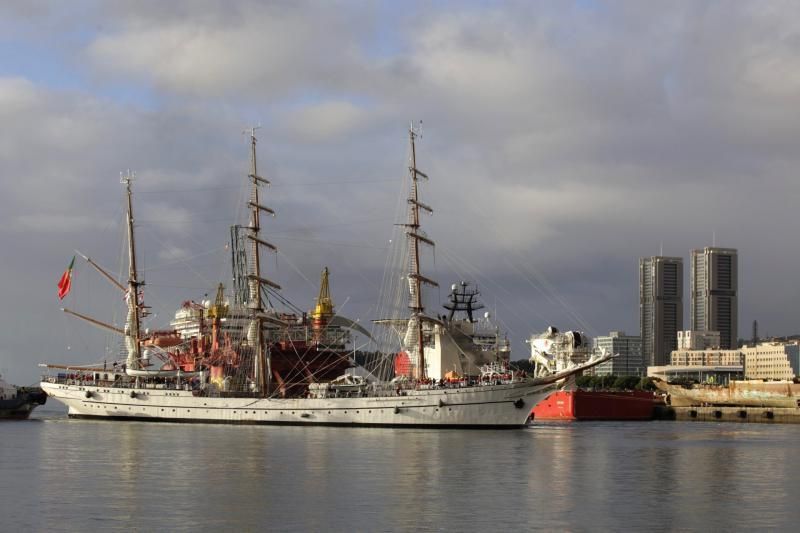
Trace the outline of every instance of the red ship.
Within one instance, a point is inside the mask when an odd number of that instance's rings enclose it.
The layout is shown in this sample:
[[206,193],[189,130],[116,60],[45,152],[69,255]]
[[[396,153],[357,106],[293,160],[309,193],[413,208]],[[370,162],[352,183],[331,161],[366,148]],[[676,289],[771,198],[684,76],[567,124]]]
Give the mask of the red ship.
[[620,392],[575,390],[571,391],[562,390],[553,393],[534,407],[531,412],[531,418],[536,420],[649,420],[653,418],[657,398],[653,393],[644,391],[628,391]]

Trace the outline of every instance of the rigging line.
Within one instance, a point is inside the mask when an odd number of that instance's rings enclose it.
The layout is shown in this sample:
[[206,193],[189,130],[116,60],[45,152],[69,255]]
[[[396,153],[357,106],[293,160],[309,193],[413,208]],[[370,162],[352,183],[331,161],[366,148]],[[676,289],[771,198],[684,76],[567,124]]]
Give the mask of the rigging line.
[[137,225],[143,225],[150,226],[162,224],[186,224],[188,220],[194,223],[228,222],[235,222],[235,219],[230,217],[218,218],[200,218],[192,216],[180,218],[154,218],[135,221]]
[[[314,345],[307,345],[305,352],[301,355],[290,334],[289,341],[293,351],[298,356],[298,360],[292,367],[286,377],[285,382],[292,384],[304,381],[305,377],[304,371],[308,373],[314,379],[320,374],[339,364],[342,356],[339,352],[327,350],[317,348],[319,351],[317,355],[309,361],[306,361],[306,357]],[[327,365],[323,365],[316,373],[310,370],[310,365],[314,365],[320,357],[330,357],[331,361]],[[327,332],[333,325],[329,322],[325,326],[322,331]],[[339,307],[344,308],[350,300],[349,296]],[[342,316],[339,312],[335,312],[332,317]],[[301,377],[300,381],[291,381],[297,377]],[[309,329],[305,327],[306,337]],[[279,391],[277,389],[273,395]]]
[[381,250],[386,250],[387,248],[374,245],[337,242],[323,240],[301,239],[296,238],[275,236],[274,240],[278,242],[283,241],[291,241],[305,243],[319,244],[335,246],[340,246],[362,248]]
[[[381,179],[377,180],[351,180],[329,181],[301,182],[292,182],[274,183],[270,185],[273,187],[293,187],[316,186],[352,184],[372,184],[393,182],[395,179]],[[155,189],[140,191],[136,194],[168,194],[177,193],[198,192],[220,190],[232,190],[237,189],[237,186],[229,185],[227,186],[197,187],[178,189],[162,189],[164,190]]]
[[147,283],[147,287],[154,287],[174,289],[194,290],[203,291],[209,291],[211,287],[207,286],[191,286],[177,285],[165,284]]
[[373,184],[394,182],[394,179],[375,179],[373,180],[351,180],[329,181],[305,182],[286,182],[280,185],[286,187],[322,186],[331,185],[354,184]]
[[[466,270],[468,274],[467,279],[471,279],[485,287],[495,287],[495,289],[511,298],[515,296],[505,287],[495,281],[494,279],[486,277],[475,267],[470,262],[449,249],[446,248],[441,251],[449,261],[453,262],[455,271],[460,267]],[[524,300],[522,305],[529,311],[536,315],[546,324],[549,321],[540,313],[536,307]],[[500,301],[502,306],[506,308],[511,315],[515,314],[515,310],[506,300],[501,298]],[[516,334],[513,328],[508,328],[506,332],[514,335]]]
[[179,189],[159,189],[141,190],[137,191],[137,194],[162,194],[179,193],[196,192],[220,190],[229,190],[238,189],[238,185],[227,185],[225,186],[201,187],[195,187]]
[[338,223],[329,223],[324,225],[314,226],[304,226],[293,228],[283,229],[271,232],[272,235],[289,233],[304,232],[324,230],[340,226],[362,225],[367,223],[380,222],[384,222],[395,219],[390,219],[386,217],[364,219]]
[[580,317],[571,312],[569,308],[563,300],[559,301],[560,300],[556,294],[551,291],[543,292],[537,285],[526,273],[522,271],[514,264],[512,264],[506,257],[507,264],[519,274],[523,277],[524,280],[528,282],[528,284],[540,291],[551,303],[561,305],[573,321],[574,320],[578,327],[587,331],[591,334],[596,336],[596,334],[590,326],[582,321]]
[[[390,234],[390,240],[391,246],[385,260],[377,307],[380,316],[393,316],[398,313],[404,308],[403,303],[408,304],[408,293],[407,278],[402,274],[406,271],[410,259],[407,240],[400,226],[394,225]],[[399,345],[401,349],[403,345],[403,336],[399,331],[372,323],[371,334],[377,339],[379,352],[390,352]],[[407,217],[407,198],[411,187],[410,180],[405,176],[397,181],[400,194],[397,195],[394,213],[394,220],[399,220],[404,223]],[[387,353],[378,357],[377,368],[388,377],[391,363],[390,354]],[[410,160],[410,147],[407,147],[402,166],[408,165]],[[392,333],[398,337],[396,340]]]
[[[596,334],[595,328],[592,327],[580,314],[573,310],[566,301],[558,296],[554,287],[546,279],[542,274],[537,277],[545,288],[553,293],[557,301],[553,301],[541,288],[536,288],[552,303],[561,305],[561,306],[574,321],[582,328],[591,333]],[[485,210],[478,206],[477,212],[480,213],[482,219],[487,221],[497,217],[488,217],[484,216]],[[520,257],[519,253],[515,252],[518,257]],[[526,264],[524,260],[522,264]],[[528,283],[532,283],[529,279]]]
[[213,254],[225,250],[226,252],[227,245],[222,247],[218,247],[213,249],[173,261],[169,262],[163,263],[159,265],[147,267],[146,269],[142,269],[142,272],[154,271],[172,266],[178,265],[197,258]]
[[283,296],[280,292],[269,287],[265,286],[264,290],[267,292],[268,296],[272,296],[279,300],[285,305],[294,311],[301,314],[305,311],[296,305],[287,298]]
[[[184,232],[182,235],[183,238],[193,241],[195,244],[201,247],[206,247],[207,243],[191,234],[191,232]],[[164,239],[160,238],[156,231],[152,229],[148,230],[152,236],[158,241],[162,248],[166,250],[173,248],[166,246]]]
[[[239,181],[239,192],[236,198],[236,201],[232,210],[235,214],[234,220],[234,224],[243,219],[243,213],[247,209],[244,207],[248,204],[249,197],[250,181],[248,177],[242,177]],[[234,242],[229,242],[230,247],[227,260],[221,264],[218,279],[225,279],[226,271],[230,273],[228,279],[232,278],[232,272],[228,269],[232,268],[230,253],[235,246]]]
[[[391,246],[385,260],[380,291],[379,289],[377,308],[379,316],[384,315],[388,316],[398,310],[405,295],[401,274],[406,268],[405,264],[408,259],[408,249],[400,226],[395,225],[391,227],[390,238]],[[395,208],[395,220],[402,220],[405,214],[405,193],[408,186],[406,178],[399,180],[401,193],[397,198]],[[375,335],[376,328],[385,333],[378,335],[383,337],[384,344],[388,347],[390,338],[383,328],[373,323],[371,329],[371,334]]]
[[283,253],[279,248],[277,254],[281,256],[286,262],[301,278],[307,282],[310,287],[315,287],[315,285],[309,278],[305,276],[299,268],[289,259],[287,255]]
[[[445,255],[448,262],[452,264],[452,268],[464,279],[472,279],[477,283],[484,287],[493,287],[500,292],[512,297],[515,296],[508,289],[491,278],[485,277],[476,266],[462,256],[460,256],[451,249],[445,248],[440,251]],[[513,310],[506,300],[501,299],[502,305],[508,309],[513,315]],[[533,309],[534,313],[539,314],[542,319],[546,321],[538,312],[534,307]],[[461,268],[465,272],[458,272]],[[466,274],[466,276],[461,275]]]
[[[188,264],[187,269],[209,287],[213,287],[214,283],[206,278],[190,264]],[[160,244],[163,249],[168,249],[165,242],[159,236],[157,232],[150,230],[150,236],[152,237]],[[153,299],[162,308],[166,309],[168,304],[160,299],[151,292],[148,297]]]
[[567,312],[582,328],[596,336],[595,328],[576,310],[572,308],[566,300],[561,296],[559,292],[553,284],[549,282],[545,276],[528,261],[525,261],[523,257],[522,264],[528,264],[528,267],[533,275],[537,277],[544,287],[548,289]]

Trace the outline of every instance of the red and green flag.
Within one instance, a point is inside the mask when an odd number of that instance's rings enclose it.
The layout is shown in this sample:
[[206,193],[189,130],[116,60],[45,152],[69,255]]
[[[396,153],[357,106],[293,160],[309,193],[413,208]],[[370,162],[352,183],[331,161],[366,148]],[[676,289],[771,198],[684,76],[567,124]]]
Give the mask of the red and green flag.
[[58,283],[58,295],[59,299],[63,299],[69,292],[71,288],[72,273],[75,259],[74,255],[68,267],[62,275]]

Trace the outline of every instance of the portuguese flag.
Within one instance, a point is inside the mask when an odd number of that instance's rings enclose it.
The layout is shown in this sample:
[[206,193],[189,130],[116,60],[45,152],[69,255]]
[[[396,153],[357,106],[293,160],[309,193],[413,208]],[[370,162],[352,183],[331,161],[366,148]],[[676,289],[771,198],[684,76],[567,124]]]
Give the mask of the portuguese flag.
[[68,267],[62,275],[58,283],[58,295],[59,299],[63,299],[69,292],[71,288],[71,283],[73,267],[75,259],[74,255]]

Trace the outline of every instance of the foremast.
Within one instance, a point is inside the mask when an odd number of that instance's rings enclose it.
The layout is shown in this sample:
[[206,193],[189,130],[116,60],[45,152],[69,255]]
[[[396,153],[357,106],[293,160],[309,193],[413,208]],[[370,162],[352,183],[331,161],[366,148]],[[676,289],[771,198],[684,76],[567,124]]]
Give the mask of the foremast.
[[419,201],[419,182],[420,178],[428,180],[428,176],[417,168],[415,142],[418,135],[412,123],[409,129],[409,139],[411,152],[409,169],[410,187],[408,202],[409,206],[406,236],[409,249],[408,277],[410,294],[409,307],[411,314],[406,335],[406,347],[417,351],[417,364],[415,370],[415,378],[422,379],[426,377],[424,349],[423,323],[426,317],[424,313],[424,306],[422,298],[422,286],[425,284],[436,287],[437,283],[431,279],[422,275],[420,268],[420,243],[433,247],[436,244],[421,231],[420,211],[433,212],[431,207]]
[[264,304],[262,296],[262,284],[275,289],[280,289],[279,285],[262,276],[260,257],[260,247],[265,247],[273,251],[278,251],[274,245],[260,238],[260,212],[275,216],[275,210],[260,204],[259,190],[262,185],[269,186],[270,182],[258,174],[256,150],[257,139],[255,135],[256,126],[249,131],[251,148],[251,167],[248,176],[252,183],[249,205],[250,211],[249,232],[247,236],[251,243],[248,261],[248,302],[249,322],[247,330],[247,343],[254,351],[254,383],[255,391],[264,394],[268,393],[271,376],[271,369],[269,353],[265,348],[262,327],[262,320],[264,313]]
[[128,308],[128,312],[124,331],[126,348],[128,353],[126,363],[127,369],[137,369],[141,368],[140,357],[140,346],[141,342],[140,335],[140,303],[139,299],[141,283],[138,278],[136,263],[136,255],[131,183],[135,177],[129,172],[121,177],[121,182],[126,188],[127,210],[127,229],[129,264],[127,287],[125,297]]

